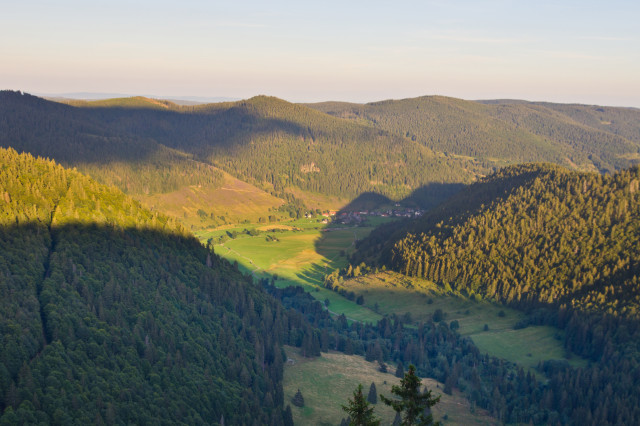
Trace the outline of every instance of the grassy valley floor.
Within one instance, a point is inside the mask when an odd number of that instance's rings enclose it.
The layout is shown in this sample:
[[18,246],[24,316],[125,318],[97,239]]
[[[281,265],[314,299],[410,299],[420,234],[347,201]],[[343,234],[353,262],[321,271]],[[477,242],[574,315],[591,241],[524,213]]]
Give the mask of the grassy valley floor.
[[[463,295],[447,293],[441,288],[426,280],[411,278],[389,271],[344,280],[342,287],[364,297],[364,305],[359,305],[322,286],[324,275],[347,265],[347,257],[354,249],[355,240],[364,238],[378,223],[357,227],[324,225],[319,218],[295,220],[273,224],[252,224],[198,231],[197,236],[205,243],[210,240],[219,255],[233,262],[237,261],[240,269],[259,278],[277,277],[276,286],[300,285],[319,301],[328,301],[331,313],[343,314],[352,321],[375,322],[387,314],[411,314],[413,321],[429,320],[439,310],[447,324],[457,320],[460,334],[471,337],[481,351],[518,364],[540,376],[534,369],[540,361],[552,359],[566,359],[574,366],[586,365],[586,360],[567,354],[563,346],[563,332],[553,327],[535,326],[515,330],[514,325],[526,316],[521,312]],[[366,362],[362,357],[331,353],[315,359],[307,359],[299,356],[295,348],[287,348],[287,355],[292,360],[285,368],[285,399],[289,402],[299,387],[307,404],[302,410],[292,405],[295,424],[339,424],[344,414],[340,408],[360,382],[367,393],[372,380],[376,383],[378,394],[390,395],[390,386],[398,380],[391,374],[380,373],[375,363]],[[454,393],[453,397],[445,395],[434,411],[440,419],[447,414],[446,424],[491,424],[493,420],[479,410],[472,409],[462,395]],[[378,404],[376,408],[386,424],[393,420],[394,413]],[[430,379],[425,379],[426,386],[438,392],[443,386]]]
[[[215,252],[232,262],[237,261],[240,268],[247,272],[253,273],[256,278],[277,276],[276,285],[280,287],[291,285],[301,285],[319,301],[329,300],[329,309],[339,314],[343,313],[350,319],[360,321],[376,321],[380,319],[380,315],[323,287],[323,279],[325,274],[347,265],[346,257],[354,248],[354,241],[365,237],[373,228],[372,226],[354,227],[326,225],[319,223],[317,219],[301,219],[273,225],[255,224],[231,228],[199,231],[195,234],[204,242],[210,239],[215,243],[217,239],[235,231],[240,233],[237,237],[215,245]],[[245,230],[260,229],[279,229],[279,232],[263,232],[255,237],[241,232]]]

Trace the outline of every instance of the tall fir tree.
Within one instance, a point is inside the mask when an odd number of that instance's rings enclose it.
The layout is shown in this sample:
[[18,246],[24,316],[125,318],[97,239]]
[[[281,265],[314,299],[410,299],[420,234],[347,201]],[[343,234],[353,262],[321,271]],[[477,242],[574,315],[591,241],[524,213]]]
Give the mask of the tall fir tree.
[[367,401],[372,404],[377,404],[378,401],[377,390],[374,382],[372,382],[370,386],[369,392],[367,397]]
[[347,405],[343,405],[342,408],[350,417],[350,426],[377,426],[380,424],[380,420],[374,415],[374,408],[370,407],[362,392],[362,386],[360,383],[353,394],[353,399],[349,399]]
[[440,400],[440,396],[433,397],[431,391],[427,389],[423,394],[420,390],[421,386],[421,380],[415,373],[415,366],[410,365],[408,371],[402,380],[400,386],[394,385],[391,391],[393,394],[400,398],[400,400],[390,399],[380,395],[380,399],[387,405],[391,406],[397,413],[402,413],[402,421],[401,425],[425,425],[440,424],[433,422],[432,416],[429,412],[431,407],[435,405]]

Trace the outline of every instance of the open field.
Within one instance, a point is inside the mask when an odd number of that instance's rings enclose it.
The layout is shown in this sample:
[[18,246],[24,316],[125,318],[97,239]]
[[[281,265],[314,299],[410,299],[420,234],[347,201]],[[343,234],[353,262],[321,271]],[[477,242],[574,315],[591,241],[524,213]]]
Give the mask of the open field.
[[[232,262],[237,261],[240,268],[246,272],[253,273],[257,278],[277,276],[276,285],[282,287],[290,285],[301,285],[318,300],[323,301],[328,298],[330,304],[329,309],[339,314],[344,313],[349,319],[359,321],[375,321],[381,318],[380,315],[323,287],[324,275],[336,269],[346,266],[346,256],[354,249],[353,244],[354,240],[363,238],[371,231],[371,227],[361,227],[355,228],[330,226],[329,230],[315,220],[302,219],[278,224],[280,228],[284,225],[296,230],[281,232],[269,232],[254,236],[242,234],[215,247],[215,252]],[[209,230],[198,232],[197,236],[203,241],[234,231],[241,232],[245,229],[263,228],[265,225],[249,225],[218,230]],[[267,235],[275,237],[277,241],[267,241]]]
[[[514,331],[513,326],[526,316],[522,312],[487,302],[471,300],[459,295],[444,294],[441,288],[426,280],[410,278],[390,271],[351,279],[344,282],[343,286],[348,289],[364,296],[366,306],[380,313],[390,313],[403,314],[410,311],[414,320],[425,320],[432,318],[437,309],[442,310],[445,322],[458,321],[460,334],[471,337],[480,350],[530,368],[536,367],[539,361],[551,359],[564,359],[566,354],[562,343],[563,335],[561,330],[547,326],[532,326]],[[583,366],[586,362],[577,356],[570,356],[569,362],[575,366]],[[487,324],[488,330],[484,331]]]
[[[367,395],[372,381],[376,384],[377,393],[391,397],[391,386],[400,382],[393,374],[378,372],[377,363],[367,362],[364,357],[331,352],[316,358],[310,359],[301,357],[295,347],[285,347],[287,356],[294,361],[286,363],[284,373],[284,384],[285,404],[289,403],[299,388],[305,400],[305,407],[299,408],[291,404],[295,425],[337,425],[346,414],[340,409],[352,395],[358,384],[363,384],[363,395]],[[460,425],[483,425],[498,424],[484,410],[476,409],[472,410],[468,401],[460,394],[447,395],[442,392],[443,385],[432,379],[423,379],[422,383],[436,395],[442,395],[440,401],[433,409],[435,420],[440,420],[443,424]],[[379,401],[375,406],[375,413],[382,418],[382,425],[391,424],[396,413],[389,407]],[[448,419],[442,420],[446,413]]]

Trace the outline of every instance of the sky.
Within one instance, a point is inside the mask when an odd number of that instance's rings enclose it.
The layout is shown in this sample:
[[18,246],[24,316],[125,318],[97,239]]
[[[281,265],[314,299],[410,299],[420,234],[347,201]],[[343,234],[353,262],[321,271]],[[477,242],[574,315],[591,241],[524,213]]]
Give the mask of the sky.
[[276,96],[294,102],[341,101],[364,102],[432,95],[441,95],[469,99],[510,99],[640,107],[640,1],[566,1],[526,0],[464,1],[348,1],[212,1],[60,0],[56,1],[2,0],[0,19],[0,88],[43,94],[91,92],[178,97],[192,96],[246,98],[260,94]]

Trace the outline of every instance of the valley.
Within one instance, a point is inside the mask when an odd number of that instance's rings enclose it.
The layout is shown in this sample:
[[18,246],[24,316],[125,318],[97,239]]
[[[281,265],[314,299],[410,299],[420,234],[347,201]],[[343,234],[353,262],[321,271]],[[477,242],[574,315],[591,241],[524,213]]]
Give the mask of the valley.
[[137,1],[4,2],[0,16],[0,356],[0,426],[416,426],[603,426],[640,425],[640,28],[640,2],[428,1],[381,2]]
[[[482,351],[529,368],[535,368],[539,362],[552,359],[569,359],[573,366],[583,366],[586,360],[563,350],[563,333],[555,327],[535,326],[514,330],[514,326],[527,316],[517,310],[474,299],[459,293],[447,292],[428,280],[412,278],[388,271],[345,280],[342,285],[346,290],[364,298],[364,303],[360,305],[324,287],[324,277],[334,270],[344,268],[349,264],[347,259],[355,250],[354,241],[362,239],[372,231],[372,226],[338,229],[328,232],[323,232],[329,225],[318,224],[317,219],[286,222],[289,229],[280,228],[277,232],[269,232],[270,226],[249,225],[242,228],[230,228],[218,231],[201,231],[196,234],[205,245],[211,237],[214,241],[230,232],[238,232],[251,229],[262,230],[260,235],[241,234],[215,246],[215,252],[231,262],[237,262],[241,270],[251,274],[257,279],[277,277],[274,284],[279,287],[301,286],[320,302],[329,301],[328,309],[335,315],[344,314],[349,320],[375,322],[385,315],[410,313],[414,321],[430,321],[438,309],[442,312],[442,320],[447,322],[457,321],[461,335],[470,337]],[[279,241],[269,241],[269,236],[274,236]],[[486,323],[488,330],[483,330]]]
[[[215,253],[232,262],[237,262],[241,270],[251,274],[257,279],[277,277],[274,282],[277,287],[300,286],[329,310],[333,316],[343,315],[350,321],[373,323],[388,315],[406,316],[408,312],[414,322],[431,321],[439,310],[442,323],[448,326],[454,322],[458,325],[457,331],[463,336],[470,337],[481,352],[509,361],[538,376],[539,380],[546,380],[545,374],[537,369],[542,362],[553,360],[567,361],[574,368],[585,367],[589,361],[564,349],[564,332],[554,326],[536,325],[516,329],[516,324],[526,318],[526,314],[514,309],[483,301],[478,301],[467,295],[446,291],[428,280],[407,277],[392,271],[373,273],[345,280],[341,285],[356,296],[351,300],[325,288],[324,277],[333,270],[346,268],[349,256],[355,251],[354,241],[364,239],[374,228],[372,224],[353,228],[322,224],[322,216],[310,219],[292,220],[276,226],[252,224],[241,227],[196,232],[203,244],[215,244]],[[285,392],[291,399],[298,388],[304,389],[306,408],[302,411],[293,406],[294,420],[307,424],[339,423],[342,415],[340,404],[364,377],[378,377],[377,389],[385,389],[382,382],[391,382],[392,376],[377,372],[377,364],[369,362],[356,355],[326,354],[315,360],[301,357],[293,347],[287,350],[288,356],[295,359],[295,365],[285,365]],[[437,414],[441,417],[449,410],[445,424],[490,424],[494,421],[480,410],[463,413],[450,407],[462,402],[450,402],[447,394]],[[335,391],[336,381],[343,383],[341,393]],[[362,306],[353,300],[362,295],[364,299]],[[436,381],[428,381],[431,389],[436,389]],[[250,236],[251,230],[260,231],[259,235]],[[238,232],[235,238],[225,238],[234,232]],[[217,244],[221,237],[225,241]],[[333,371],[328,377],[326,371]]]
[[[637,110],[522,102],[472,102],[438,96],[363,104],[294,104],[264,95],[238,102],[185,106],[141,97],[91,102],[51,102],[22,93],[2,92],[0,96],[0,143],[2,147],[2,291],[6,294],[0,379],[3,419],[95,419],[142,422],[156,419],[152,410],[133,413],[137,403],[155,407],[177,423],[248,423],[255,412],[264,424],[338,424],[345,415],[341,408],[358,384],[376,383],[379,392],[389,394],[395,370],[414,364],[427,386],[443,396],[433,413],[443,424],[572,423],[586,415],[603,424],[638,418],[634,364],[639,328],[640,294],[638,283],[638,155],[640,148]],[[77,374],[55,375],[65,394],[50,398],[51,368],[71,353]],[[80,411],[74,392],[87,402],[92,392],[108,403],[89,403]],[[290,404],[299,388],[308,402],[303,409]],[[87,385],[87,379],[120,383],[108,389]],[[391,410],[379,404],[375,407],[386,423],[394,420]],[[177,402],[169,407],[158,401],[171,395]],[[103,368],[110,356],[120,366]],[[183,335],[168,318],[178,318]],[[142,393],[135,404],[128,395]],[[199,392],[205,379],[209,392]]]
[[[195,234],[205,245],[211,238],[213,244],[233,232],[242,232],[236,238],[214,245],[215,252],[231,262],[237,262],[241,270],[252,274],[256,279],[277,277],[275,283],[277,287],[301,286],[322,302],[327,298],[330,302],[330,310],[358,321],[377,321],[381,316],[323,287],[324,276],[331,270],[346,266],[348,257],[355,249],[355,241],[364,238],[373,228],[372,226],[358,227],[339,227],[324,233],[329,226],[321,223],[321,218],[310,219],[304,219],[281,222],[278,227],[256,224],[214,231],[200,231]],[[258,230],[260,235],[251,236],[243,231]]]

